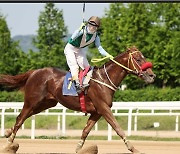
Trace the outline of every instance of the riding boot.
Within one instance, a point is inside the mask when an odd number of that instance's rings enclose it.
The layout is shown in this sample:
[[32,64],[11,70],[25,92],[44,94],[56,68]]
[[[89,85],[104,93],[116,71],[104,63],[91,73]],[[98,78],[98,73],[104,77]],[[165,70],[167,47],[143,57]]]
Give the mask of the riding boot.
[[90,86],[88,85],[90,84],[83,84],[82,88],[85,89]]
[[76,80],[72,80],[74,81],[77,93],[80,94],[82,92],[82,88],[78,79]]

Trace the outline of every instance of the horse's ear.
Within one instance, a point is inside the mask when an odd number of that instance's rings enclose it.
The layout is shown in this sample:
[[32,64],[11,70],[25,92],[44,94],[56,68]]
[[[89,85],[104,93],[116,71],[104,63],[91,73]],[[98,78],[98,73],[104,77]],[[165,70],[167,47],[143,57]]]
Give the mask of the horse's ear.
[[126,50],[126,52],[132,51],[130,50],[132,49],[128,47]]
[[135,51],[139,51],[137,47],[134,45],[133,48]]

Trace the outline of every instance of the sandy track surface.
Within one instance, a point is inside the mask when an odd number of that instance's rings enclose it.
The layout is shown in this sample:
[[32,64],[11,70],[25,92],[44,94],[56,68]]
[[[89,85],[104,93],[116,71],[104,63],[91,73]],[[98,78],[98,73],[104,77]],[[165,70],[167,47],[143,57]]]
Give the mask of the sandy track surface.
[[[16,152],[19,154],[30,153],[28,154],[40,153],[47,154],[54,153],[73,154],[75,153],[75,149],[78,142],[78,140],[61,140],[37,139],[33,140],[29,139],[15,139],[15,142],[18,142],[20,147],[18,151]],[[180,142],[174,141],[176,142],[154,141],[131,141],[136,148],[140,151],[147,154],[179,154],[180,152]],[[86,147],[92,145],[97,145],[98,147],[98,154],[125,154],[130,153],[126,148],[124,144],[121,140],[119,141],[111,141],[87,140],[84,146]],[[6,139],[2,138],[4,139],[0,139],[0,148],[6,143]]]
[[[180,138],[180,133],[175,131],[131,131],[132,135],[140,136],[155,137],[173,138],[177,138],[176,137]],[[80,137],[82,133],[82,130],[66,130],[66,133],[64,134],[62,134],[62,132],[57,130],[37,129],[35,131],[35,136],[41,136],[45,135],[46,136],[69,136],[73,137],[77,136]],[[89,135],[90,136],[107,136],[108,132],[107,130],[97,130],[99,131],[92,130]],[[17,134],[17,136],[23,136],[21,135],[30,136],[31,134],[31,130],[29,129],[23,129],[25,130],[20,129]],[[117,136],[117,135],[114,130],[112,130],[112,134],[113,136]],[[125,132],[126,135],[127,133],[127,131],[123,131]]]

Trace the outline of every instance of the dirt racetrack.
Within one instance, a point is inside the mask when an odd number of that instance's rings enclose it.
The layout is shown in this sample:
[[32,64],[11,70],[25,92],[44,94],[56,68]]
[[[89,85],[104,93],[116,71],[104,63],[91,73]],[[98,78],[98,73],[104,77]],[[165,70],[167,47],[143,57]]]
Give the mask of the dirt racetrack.
[[[39,139],[32,140],[30,139],[15,139],[15,142],[18,142],[20,146],[18,152],[17,150],[17,154],[22,154],[27,153],[32,154],[38,153],[45,154],[55,153],[62,154],[73,154],[75,153],[75,149],[78,142],[78,140],[59,140]],[[168,141],[131,141],[137,149],[143,153],[148,154],[179,154],[180,152],[180,142],[176,141],[172,142]],[[87,140],[84,146],[86,147],[93,144],[98,146],[98,154],[125,154],[130,153],[126,148],[124,144],[121,140],[119,141],[113,141]],[[6,139],[2,138],[4,139],[0,139],[0,147],[5,144],[6,140]]]

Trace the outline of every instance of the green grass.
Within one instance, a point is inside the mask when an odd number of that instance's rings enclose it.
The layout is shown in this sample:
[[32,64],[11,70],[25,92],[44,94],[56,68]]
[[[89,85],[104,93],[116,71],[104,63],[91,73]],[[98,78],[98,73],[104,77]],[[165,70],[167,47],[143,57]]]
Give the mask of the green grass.
[[[175,121],[176,117],[174,116],[139,116],[137,122],[138,130],[155,130],[153,127],[153,123],[155,122],[159,122],[160,124],[160,128],[159,126],[158,130],[170,130],[174,131],[175,129]],[[42,116],[38,115],[37,117],[36,115],[36,129],[57,129],[57,116]],[[89,116],[67,116],[66,119],[66,129],[83,129],[86,124],[87,120],[88,120]],[[15,116],[5,116],[5,128],[9,128],[13,126],[15,122],[16,118]],[[125,116],[121,116],[123,117],[115,117],[122,128],[122,129],[127,130],[127,126],[128,118]],[[101,130],[107,130],[108,126],[107,127],[107,123],[102,117],[98,122],[98,129]],[[25,128],[30,129],[31,127],[31,116],[30,118],[26,120],[24,124],[25,126]],[[134,117],[132,120],[132,131],[134,128]],[[180,129],[180,124],[179,126],[179,131]]]
[[[147,141],[180,141],[180,138],[164,138],[160,137],[162,138],[153,137],[137,136],[131,136],[127,137],[128,140]],[[71,139],[71,140],[73,139],[80,140],[80,137],[75,137],[65,136],[67,137],[61,136],[39,136],[35,138],[38,139],[50,139],[63,140],[67,140]],[[88,135],[87,140],[107,140],[107,136],[89,136]],[[30,139],[30,136],[18,136],[15,138],[24,139]],[[113,140],[122,140],[117,136],[113,136],[112,139]],[[0,137],[0,138],[4,138],[2,137]]]

